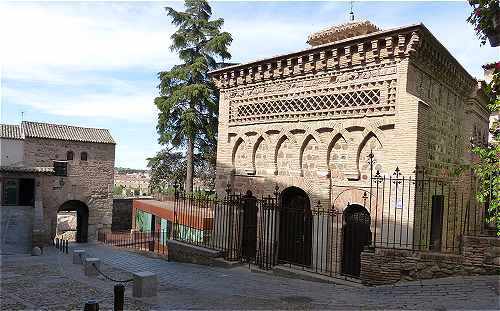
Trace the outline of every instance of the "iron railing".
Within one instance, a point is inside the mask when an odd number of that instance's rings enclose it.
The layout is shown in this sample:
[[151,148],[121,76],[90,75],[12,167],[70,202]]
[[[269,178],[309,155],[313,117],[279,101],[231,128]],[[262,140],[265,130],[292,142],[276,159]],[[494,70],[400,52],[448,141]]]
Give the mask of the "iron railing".
[[157,230],[155,231],[134,231],[112,232],[98,232],[98,241],[112,246],[128,248],[137,250],[148,251],[163,255],[168,255],[167,242],[170,236],[170,232],[167,230]]
[[[166,220],[168,230],[158,232],[112,233],[99,238],[114,245],[166,253],[166,240],[170,239],[198,246],[221,251],[226,260],[238,260],[255,264],[264,269],[273,269],[277,264],[334,277],[343,276],[360,276],[361,252],[367,249],[384,248],[451,253],[459,253],[462,235],[480,235],[484,230],[485,206],[475,200],[476,184],[473,177],[462,179],[445,179],[427,176],[418,169],[409,177],[403,176],[398,168],[391,174],[374,173],[372,164],[369,185],[363,188],[362,204],[347,204],[347,206],[323,205],[319,202],[312,204],[305,193],[280,193],[277,185],[272,196],[255,198],[250,191],[244,195],[233,193],[229,184],[223,198],[199,194],[188,194],[175,188],[174,194],[157,198],[169,202],[173,212],[173,219]],[[290,196],[296,196],[294,200],[286,199]]]

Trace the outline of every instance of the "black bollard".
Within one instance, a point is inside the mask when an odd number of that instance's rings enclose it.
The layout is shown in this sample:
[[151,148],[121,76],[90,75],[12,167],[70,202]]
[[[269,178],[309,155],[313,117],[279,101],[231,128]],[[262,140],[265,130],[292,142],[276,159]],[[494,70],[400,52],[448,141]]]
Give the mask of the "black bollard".
[[89,300],[89,301],[85,303],[84,310],[85,311],[99,311],[99,303],[97,301],[93,300]]
[[69,250],[69,246],[68,243],[69,245],[69,240],[66,240],[65,254],[66,253],[67,255]]
[[59,238],[56,238],[56,249],[59,249]]
[[124,294],[125,288],[123,284],[116,284],[114,287],[114,311],[123,311],[124,305]]

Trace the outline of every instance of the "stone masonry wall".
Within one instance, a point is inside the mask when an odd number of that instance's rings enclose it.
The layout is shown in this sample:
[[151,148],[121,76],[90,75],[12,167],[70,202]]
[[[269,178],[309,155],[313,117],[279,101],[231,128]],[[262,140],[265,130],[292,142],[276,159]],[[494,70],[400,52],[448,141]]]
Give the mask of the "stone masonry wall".
[[[500,274],[500,263],[498,257],[493,258],[493,256],[500,256],[500,239],[493,237],[463,237],[463,249],[461,254],[449,254],[407,250],[378,248],[374,251],[366,251],[362,253],[361,260],[361,279],[364,284],[371,285],[393,284],[402,281],[408,281],[435,278],[454,276],[479,275],[488,274]],[[493,263],[496,259],[496,265]]]
[[[46,176],[40,179],[42,189],[43,215],[47,233],[47,239],[53,238],[55,234],[56,221],[56,215],[61,205],[68,201],[77,200],[86,204],[89,210],[88,240],[93,240],[97,238],[97,229],[110,229],[112,221],[112,191],[114,171],[115,145],[46,139],[26,138],[24,144],[25,166],[53,166],[53,160],[66,160],[67,151],[73,151],[74,159],[68,162],[68,177]],[[87,161],[81,161],[80,156],[81,152],[86,152],[88,156]]]

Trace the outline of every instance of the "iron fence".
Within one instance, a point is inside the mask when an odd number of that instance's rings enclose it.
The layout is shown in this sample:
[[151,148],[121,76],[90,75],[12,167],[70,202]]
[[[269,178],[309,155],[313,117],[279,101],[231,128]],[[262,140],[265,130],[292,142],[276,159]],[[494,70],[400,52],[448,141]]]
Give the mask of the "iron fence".
[[155,231],[134,231],[112,232],[98,232],[98,241],[112,246],[128,248],[137,250],[148,251],[163,255],[168,255],[167,242],[171,233],[167,230],[157,230]]
[[397,167],[393,174],[387,176],[376,172],[373,179],[373,185],[369,191],[369,204],[367,208],[371,217],[371,229],[373,236],[372,246],[416,250],[424,250],[451,253],[460,251],[460,237],[464,235],[478,235],[485,231],[485,220],[486,205],[476,201],[475,195],[478,186],[472,175],[459,180],[430,177],[421,172],[409,177],[402,176]]
[[306,193],[299,188],[291,187],[281,192],[277,185],[273,195],[256,198],[250,191],[243,195],[234,193],[229,184],[222,198],[201,194],[188,194],[176,188],[173,194],[158,199],[172,203],[173,215],[165,231],[127,234],[115,233],[99,237],[114,245],[129,247],[166,253],[165,245],[167,238],[194,245],[221,251],[225,259],[253,263],[265,270],[281,265],[333,277],[358,277],[360,273],[361,253],[368,248],[390,248],[417,251],[428,251],[450,253],[458,253],[460,249],[460,238],[464,235],[478,235],[484,231],[485,206],[475,201],[476,183],[472,176],[459,180],[448,180],[427,176],[418,169],[409,177],[403,176],[398,168],[391,174],[374,173],[371,164],[369,186],[365,186],[361,204],[349,204],[345,207],[339,208],[333,205],[323,206],[320,202],[312,203]]

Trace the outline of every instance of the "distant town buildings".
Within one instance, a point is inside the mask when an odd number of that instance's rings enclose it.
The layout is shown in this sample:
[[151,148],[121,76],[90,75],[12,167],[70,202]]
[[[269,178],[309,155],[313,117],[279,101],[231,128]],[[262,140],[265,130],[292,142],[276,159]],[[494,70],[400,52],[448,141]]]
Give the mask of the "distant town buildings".
[[148,171],[128,173],[120,172],[115,169],[114,176],[114,195],[123,196],[140,196],[149,195],[149,191],[150,175]]

